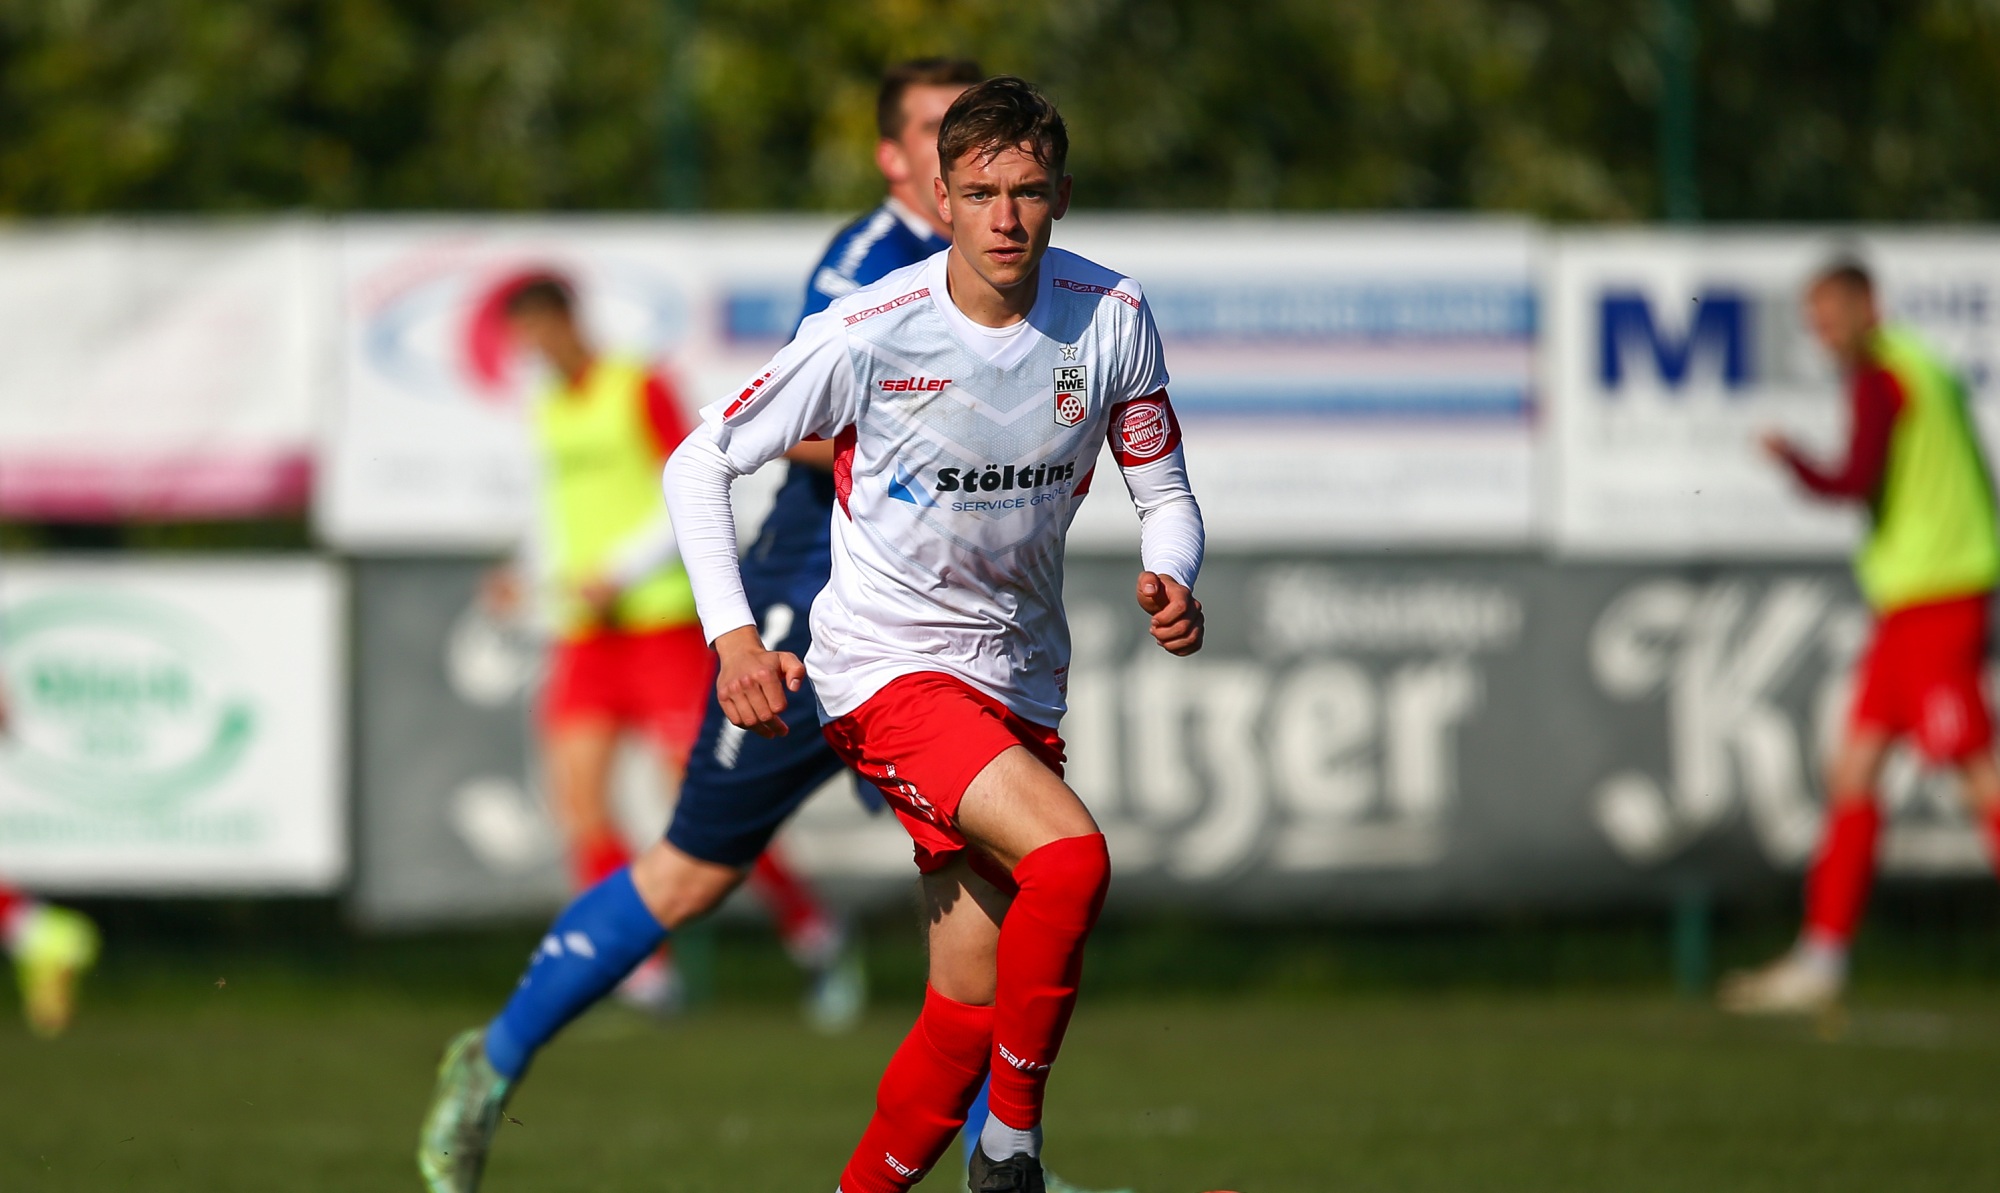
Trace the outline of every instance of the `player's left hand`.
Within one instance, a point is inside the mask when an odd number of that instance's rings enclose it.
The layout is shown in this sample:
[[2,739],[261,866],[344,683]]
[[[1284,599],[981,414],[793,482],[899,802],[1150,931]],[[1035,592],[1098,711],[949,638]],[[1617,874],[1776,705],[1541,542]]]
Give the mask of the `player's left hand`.
[[1188,588],[1171,577],[1143,571],[1138,577],[1136,595],[1139,606],[1151,616],[1150,633],[1161,646],[1174,655],[1185,657],[1198,651],[1202,645],[1205,629],[1205,618],[1201,604]]
[[1793,451],[1788,437],[1775,430],[1766,430],[1759,437],[1758,443],[1765,456],[1782,463],[1788,461]]

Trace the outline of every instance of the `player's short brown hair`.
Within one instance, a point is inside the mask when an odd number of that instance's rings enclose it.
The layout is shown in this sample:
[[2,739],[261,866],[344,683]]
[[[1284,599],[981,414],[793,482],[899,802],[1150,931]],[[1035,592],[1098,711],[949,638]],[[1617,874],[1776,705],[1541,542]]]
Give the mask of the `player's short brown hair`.
[[907,122],[903,101],[907,91],[914,86],[949,86],[978,84],[986,77],[980,67],[974,60],[939,57],[926,57],[898,63],[884,71],[878,93],[876,117],[880,137],[888,141],[900,136]]
[[1014,76],[997,76],[968,89],[951,105],[940,125],[938,143],[941,170],[946,173],[963,155],[977,152],[986,160],[1010,148],[1023,148],[1039,163],[1059,176],[1064,171],[1068,149],[1067,127],[1055,105],[1029,82]]
[[568,280],[552,272],[539,272],[523,276],[509,288],[502,308],[505,315],[511,318],[537,311],[552,311],[564,315],[572,313],[574,306],[574,295]]
[[1871,272],[1859,258],[1849,256],[1833,259],[1814,273],[1810,287],[1814,289],[1827,285],[1836,285],[1862,295],[1873,295],[1874,283]]

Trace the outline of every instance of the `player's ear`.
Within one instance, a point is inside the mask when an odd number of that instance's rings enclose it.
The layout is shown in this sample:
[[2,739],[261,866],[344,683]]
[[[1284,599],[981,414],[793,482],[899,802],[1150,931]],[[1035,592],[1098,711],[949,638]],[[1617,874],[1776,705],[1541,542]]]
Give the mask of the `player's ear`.
[[941,176],[933,179],[933,189],[938,212],[941,220],[949,227],[951,221],[951,206],[948,187],[944,178]]
[[907,181],[911,173],[907,158],[900,145],[888,138],[878,139],[875,156],[879,171],[891,185]]
[[1059,220],[1066,214],[1071,201],[1073,176],[1065,174],[1059,182],[1056,199],[1053,209],[1053,218]]

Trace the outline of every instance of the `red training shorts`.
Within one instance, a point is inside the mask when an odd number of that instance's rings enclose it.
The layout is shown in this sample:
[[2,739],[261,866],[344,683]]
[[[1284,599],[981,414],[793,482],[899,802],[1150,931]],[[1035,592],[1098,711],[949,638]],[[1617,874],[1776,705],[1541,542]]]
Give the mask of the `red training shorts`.
[[698,624],[636,633],[610,632],[561,643],[554,649],[542,703],[542,722],[548,730],[582,722],[608,722],[648,734],[675,763],[685,765],[699,731],[715,669],[715,659]]
[[1057,730],[1025,720],[998,701],[955,678],[935,671],[899,676],[850,713],[823,726],[826,739],[849,766],[877,786],[914,841],[917,866],[925,875],[937,871],[968,847],[955,825],[959,803],[970,783],[993,759],[1012,746],[1024,746],[1059,776],[1063,771],[1064,747]]
[[1990,746],[1994,732],[1982,682],[1988,634],[1988,596],[1980,595],[1899,608],[1880,617],[1861,665],[1849,724],[1855,731],[1874,730],[1893,736],[1911,735],[1922,754],[1934,764],[1954,763]]

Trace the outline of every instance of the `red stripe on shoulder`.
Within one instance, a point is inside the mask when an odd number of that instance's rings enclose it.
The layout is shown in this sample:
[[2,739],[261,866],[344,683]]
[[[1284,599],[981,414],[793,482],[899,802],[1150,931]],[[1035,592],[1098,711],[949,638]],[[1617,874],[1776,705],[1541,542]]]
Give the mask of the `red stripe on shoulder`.
[[1057,278],[1052,282],[1055,287],[1079,293],[1107,295],[1120,301],[1135,309],[1139,308],[1140,302],[1139,297],[1119,289],[1065,278]]
[[868,319],[900,308],[910,303],[929,296],[930,290],[926,287],[909,292],[880,305],[859,311],[845,317],[844,325],[851,326]]

